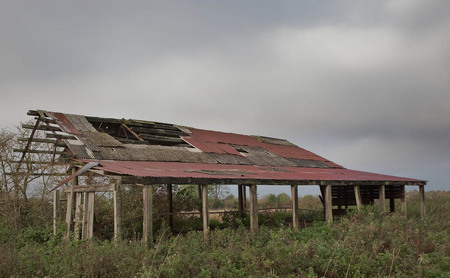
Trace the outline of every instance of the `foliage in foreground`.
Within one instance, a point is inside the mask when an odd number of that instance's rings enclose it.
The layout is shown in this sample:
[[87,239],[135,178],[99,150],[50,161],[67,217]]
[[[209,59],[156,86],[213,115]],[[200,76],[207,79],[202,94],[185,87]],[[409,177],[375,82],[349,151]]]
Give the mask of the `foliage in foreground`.
[[243,226],[233,229],[213,230],[209,241],[204,241],[202,232],[190,232],[184,235],[172,236],[165,230],[160,231],[152,248],[148,248],[139,242],[112,242],[106,241],[66,242],[59,236],[52,236],[50,229],[28,228],[17,233],[8,226],[0,223],[0,277],[323,277],[383,277],[387,276],[404,277],[447,277],[450,272],[450,247],[449,243],[450,217],[450,192],[440,192],[427,198],[427,217],[423,222],[418,216],[417,202],[412,197],[408,208],[412,217],[406,218],[399,214],[380,215],[373,207],[367,207],[360,212],[344,217],[330,226],[320,223],[308,228],[298,231],[287,228],[268,228],[264,225],[258,234],[252,234]]

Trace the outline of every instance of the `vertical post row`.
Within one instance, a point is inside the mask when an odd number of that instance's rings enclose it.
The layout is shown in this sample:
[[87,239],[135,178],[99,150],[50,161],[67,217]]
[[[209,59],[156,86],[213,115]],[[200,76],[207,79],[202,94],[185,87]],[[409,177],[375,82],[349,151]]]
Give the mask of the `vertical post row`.
[[143,190],[143,241],[149,246],[152,244],[153,240],[153,187],[150,185],[144,185]]
[[406,192],[405,187],[403,184],[401,191],[401,206],[402,212],[405,217],[407,216],[406,197]]
[[425,216],[425,196],[424,185],[419,185],[419,190],[420,208],[420,213],[422,220]]
[[207,239],[209,238],[210,224],[209,219],[209,215],[208,196],[208,185],[202,185],[202,208],[203,224],[204,238]]
[[293,227],[296,231],[299,227],[298,214],[298,186],[296,185],[291,185],[291,192],[292,208],[293,226]]
[[361,196],[360,187],[359,185],[355,185],[354,188],[355,197],[357,209],[360,210],[362,205],[362,201]]
[[326,185],[325,188],[325,194],[324,198],[325,208],[325,219],[328,224],[331,224],[333,220],[332,211],[332,190],[331,185]]
[[249,187],[250,201],[250,228],[251,232],[257,232],[258,230],[258,214],[257,195],[257,185],[252,183]]
[[380,185],[379,188],[379,209],[380,213],[384,213],[386,211],[385,204],[385,185]]
[[60,204],[60,190],[54,190],[53,193],[53,234],[56,235],[57,233],[57,224],[59,216]]
[[121,238],[122,230],[122,207],[121,186],[121,181],[119,178],[115,183],[113,195],[114,194],[114,223],[114,238],[117,239]]

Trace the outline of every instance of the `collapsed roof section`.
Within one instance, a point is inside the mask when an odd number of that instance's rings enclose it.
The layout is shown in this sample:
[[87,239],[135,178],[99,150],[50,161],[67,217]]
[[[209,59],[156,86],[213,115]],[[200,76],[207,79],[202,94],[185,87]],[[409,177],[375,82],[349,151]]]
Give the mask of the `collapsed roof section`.
[[[257,182],[261,184],[324,184],[334,182],[352,184],[353,182],[369,184],[395,184],[412,185],[425,184],[426,181],[349,170],[322,157],[282,139],[226,133],[148,121],[102,118],[38,110],[28,112],[28,115],[36,117],[36,125],[28,126],[34,130],[43,130],[55,146],[64,147],[64,151],[60,152],[60,160],[68,160],[74,163],[84,164],[95,161],[100,163],[92,169],[106,175],[110,174],[134,177],[149,178],[154,183],[191,183],[195,182],[220,184]],[[34,139],[30,137],[29,143]]]

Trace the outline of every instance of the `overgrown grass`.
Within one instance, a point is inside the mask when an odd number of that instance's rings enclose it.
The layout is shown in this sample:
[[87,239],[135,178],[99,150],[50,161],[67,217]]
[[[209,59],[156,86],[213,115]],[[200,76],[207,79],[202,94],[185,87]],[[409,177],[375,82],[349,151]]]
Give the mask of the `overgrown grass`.
[[324,277],[449,277],[450,269],[450,192],[438,192],[427,195],[427,217],[421,221],[418,212],[418,203],[414,194],[409,194],[408,203],[410,217],[406,218],[399,214],[390,214],[380,215],[373,207],[366,207],[362,210],[342,218],[330,226],[318,221],[311,227],[296,231],[290,228],[263,225],[258,233],[252,235],[239,221],[234,228],[213,230],[208,241],[203,240],[203,232],[189,232],[182,235],[174,236],[165,229],[159,230],[152,249],[136,241],[100,242],[95,240],[82,242],[63,241],[61,235],[53,236],[48,228],[30,228],[17,232],[0,222],[0,277]]

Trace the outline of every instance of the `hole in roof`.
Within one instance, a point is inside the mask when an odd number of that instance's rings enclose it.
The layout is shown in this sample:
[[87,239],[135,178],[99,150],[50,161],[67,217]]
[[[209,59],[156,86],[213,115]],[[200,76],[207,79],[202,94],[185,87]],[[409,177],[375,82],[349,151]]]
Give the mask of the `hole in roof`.
[[129,144],[140,144],[153,145],[170,146],[191,147],[190,145],[183,141],[182,136],[186,136],[187,134],[173,125],[153,122],[130,120],[107,119],[101,118],[87,117],[87,119],[96,130],[100,132],[106,133],[113,137],[122,143]]

